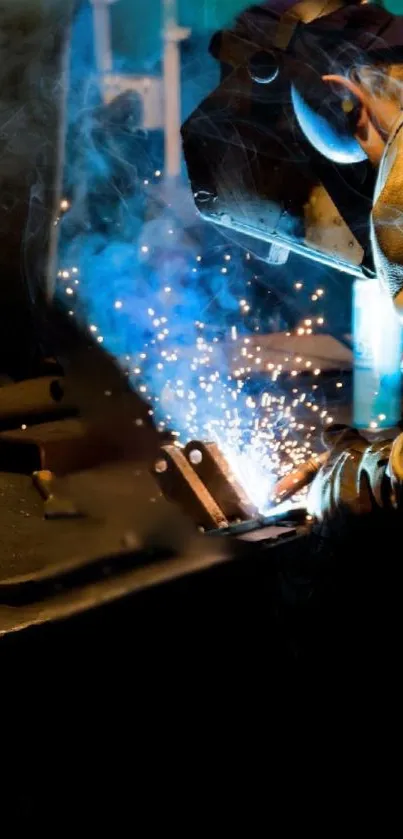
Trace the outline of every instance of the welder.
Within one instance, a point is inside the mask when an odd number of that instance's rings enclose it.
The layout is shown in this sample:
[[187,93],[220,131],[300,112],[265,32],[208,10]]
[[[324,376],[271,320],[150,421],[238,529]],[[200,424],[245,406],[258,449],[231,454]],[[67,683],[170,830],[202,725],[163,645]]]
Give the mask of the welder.
[[[312,173],[322,179],[326,170],[325,187],[346,219],[346,195],[340,204],[340,190],[334,189],[337,178],[347,194],[355,173],[360,167],[369,190],[363,203],[359,179],[348,197],[350,228],[362,233],[362,227],[368,227],[372,267],[386,294],[403,320],[403,233],[400,224],[403,203],[403,21],[375,4],[353,0],[306,0],[296,3],[291,0],[269,0],[247,10],[237,19],[233,31],[240,40],[239,56],[231,53],[224,38],[212,49],[223,64],[244,65],[251,76],[253,45],[265,59],[262,69],[253,70],[254,88],[245,88],[244,93],[248,108],[273,87],[273,96],[266,94],[267,124],[281,134],[282,141],[292,147],[293,133],[287,133],[291,121],[288,112],[286,128],[276,116],[276,94],[282,97],[287,110],[287,83],[294,117],[312,152]],[[312,510],[319,519],[342,507],[365,513],[375,506],[392,508],[396,501],[396,485],[403,470],[400,466],[401,440],[369,444],[356,430],[336,428],[325,440],[332,452],[315,480],[311,502]],[[269,209],[276,200],[281,209],[281,218],[286,218],[291,199],[286,185],[288,165],[295,168],[294,154],[287,165],[270,147],[269,164],[262,163],[262,172],[268,183],[276,182],[275,172],[281,168],[283,179],[279,194],[258,195]],[[201,118],[213,108],[207,100],[185,128],[184,135],[189,164],[192,169],[191,131],[204,123]],[[227,212],[215,167],[212,182],[219,194],[218,208]],[[243,114],[237,115],[241,137],[245,119]],[[236,215],[231,204],[227,218]],[[275,235],[282,236],[280,221]],[[256,182],[263,179],[256,168]],[[212,139],[203,137],[205,148]],[[396,401],[399,409],[398,381]]]
[[[306,71],[295,76],[292,85],[292,100],[299,125],[306,137],[327,160],[349,164],[367,158],[377,170],[376,184],[370,221],[370,237],[376,274],[403,320],[403,231],[401,222],[403,206],[403,53],[402,46],[390,44],[380,35],[368,51],[354,48],[341,31],[332,35],[333,50],[321,49],[319,62],[311,62]],[[403,477],[402,436],[394,440],[377,442],[371,445],[354,429],[335,428],[325,439],[331,448],[330,457],[317,476],[311,492],[310,509],[319,518],[333,516],[340,512],[367,513],[373,508],[392,509],[398,506],[400,485]],[[377,10],[365,4],[349,4],[355,27],[365,28]],[[298,19],[298,11],[299,3],[293,10]]]

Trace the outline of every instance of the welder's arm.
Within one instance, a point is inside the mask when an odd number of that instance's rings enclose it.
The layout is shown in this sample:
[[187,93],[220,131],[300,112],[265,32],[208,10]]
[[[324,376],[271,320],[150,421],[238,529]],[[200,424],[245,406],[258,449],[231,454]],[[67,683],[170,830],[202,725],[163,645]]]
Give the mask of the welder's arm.
[[403,319],[403,144],[399,143],[402,148],[398,148],[395,160],[388,174],[386,182],[373,208],[371,223],[371,235],[375,267],[378,277],[390,295],[401,318]]
[[342,520],[347,516],[359,516],[382,510],[392,513],[400,503],[400,496],[403,483],[403,434],[396,438],[371,444],[354,429],[343,426],[335,426],[333,430],[326,434],[325,441],[330,451],[329,459],[320,470],[310,490],[308,506],[310,512],[319,520]]

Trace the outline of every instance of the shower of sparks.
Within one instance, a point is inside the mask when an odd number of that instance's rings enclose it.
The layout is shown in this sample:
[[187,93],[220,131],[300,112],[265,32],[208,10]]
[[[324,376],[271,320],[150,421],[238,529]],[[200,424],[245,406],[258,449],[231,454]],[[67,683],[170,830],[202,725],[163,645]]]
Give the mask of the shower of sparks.
[[[170,377],[169,366],[177,361],[181,351],[177,348],[169,353],[161,350],[161,361],[157,363],[157,368],[166,370],[167,382],[160,396],[156,398],[150,393],[147,397],[159,415],[163,411],[165,417],[157,424],[161,431],[169,427],[173,416],[182,416],[183,430],[174,432],[178,446],[192,439],[212,440],[217,443],[249,497],[264,515],[273,507],[270,500],[275,482],[314,455],[313,442],[318,425],[329,424],[334,420],[325,410],[319,411],[319,406],[310,400],[306,401],[305,388],[294,388],[291,397],[278,393],[278,378],[281,374],[283,365],[266,364],[264,391],[255,396],[248,393],[248,383],[251,379],[252,365],[261,361],[254,352],[248,353],[250,368],[235,369],[233,374],[223,378],[215,367],[215,344],[201,339],[190,362],[197,379],[197,388],[184,389],[183,380]],[[315,422],[298,420],[298,410],[302,407],[313,414]],[[138,387],[141,380],[141,358],[137,357],[133,383]],[[206,404],[211,406],[211,418],[206,421]],[[231,360],[236,363],[243,357],[234,355]],[[143,385],[143,394],[147,395],[147,390]]]
[[[315,393],[319,385],[306,382],[306,374],[317,379],[322,372],[307,356],[287,354],[279,361],[267,361],[267,351],[256,343],[256,335],[238,335],[239,323],[229,328],[226,338],[207,337],[208,327],[201,321],[194,321],[196,339],[193,347],[183,346],[171,338],[171,319],[175,318],[172,302],[174,289],[163,284],[156,304],[143,303],[148,321],[147,339],[139,351],[118,358],[131,383],[150,404],[149,412],[161,432],[170,431],[179,447],[194,439],[216,442],[251,500],[264,515],[274,507],[271,498],[274,485],[279,477],[283,477],[314,455],[318,429],[332,423],[333,419],[316,400]],[[316,325],[323,326],[324,317],[313,315],[302,320],[293,334],[300,336],[313,335]],[[75,290],[67,284],[79,270],[75,267],[60,269],[59,276],[66,295],[73,295]],[[102,327],[91,321],[87,327],[97,341],[103,342]],[[111,303],[116,315],[125,312],[127,300],[118,298]],[[249,314],[250,306],[244,297],[238,302],[241,314]],[[285,378],[293,384],[285,393],[279,388]],[[231,256],[227,254],[223,257],[226,267],[230,264]],[[149,245],[141,245],[141,253],[149,253]],[[315,294],[319,300],[325,292],[319,288]],[[200,265],[203,257],[197,255],[196,266]],[[297,499],[304,503],[303,492]],[[253,386],[258,375],[260,384]],[[342,383],[337,381],[336,388],[342,387]]]
[[[278,378],[282,374],[283,364],[268,363],[265,370],[261,370],[260,346],[247,353],[248,367],[235,367],[233,373],[224,377],[216,367],[217,345],[214,341],[208,342],[203,336],[203,324],[197,323],[200,333],[193,355],[187,359],[192,372],[192,388],[185,387],[183,378],[175,378],[175,368],[183,352],[180,347],[164,348],[168,341],[169,328],[165,333],[157,333],[143,353],[131,358],[128,371],[133,384],[150,401],[152,413],[164,417],[158,421],[158,428],[162,431],[172,427],[172,417],[180,418],[180,429],[173,432],[178,445],[184,445],[191,439],[211,440],[217,443],[249,497],[262,514],[267,514],[272,507],[271,498],[274,485],[279,477],[287,474],[314,454],[313,441],[318,426],[331,424],[334,419],[311,400],[306,401],[307,395],[304,388],[293,388],[291,397],[278,393]],[[164,371],[166,382],[158,396],[148,392],[149,388],[142,383],[142,364],[149,361],[148,355],[155,339],[158,372]],[[265,388],[257,395],[252,395],[247,388],[257,365],[264,374]],[[243,348],[232,351],[229,341],[225,346],[229,354],[230,367],[244,361]],[[312,421],[301,422],[298,418],[298,411],[302,406],[308,413],[312,412]],[[150,315],[157,328],[160,318],[153,309]],[[302,372],[303,358],[299,357]]]

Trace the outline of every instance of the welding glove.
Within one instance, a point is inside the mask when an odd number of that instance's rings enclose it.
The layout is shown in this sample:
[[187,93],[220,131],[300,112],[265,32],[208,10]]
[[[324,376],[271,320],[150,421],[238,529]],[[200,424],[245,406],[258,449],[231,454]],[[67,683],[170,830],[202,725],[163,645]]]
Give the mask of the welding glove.
[[356,429],[345,426],[334,426],[332,430],[324,433],[323,442],[329,450],[329,458],[320,470],[312,485],[308,500],[308,510],[319,521],[332,519],[339,520],[346,516],[362,516],[378,510],[392,512],[399,506],[403,476],[403,434],[396,438],[369,443]]

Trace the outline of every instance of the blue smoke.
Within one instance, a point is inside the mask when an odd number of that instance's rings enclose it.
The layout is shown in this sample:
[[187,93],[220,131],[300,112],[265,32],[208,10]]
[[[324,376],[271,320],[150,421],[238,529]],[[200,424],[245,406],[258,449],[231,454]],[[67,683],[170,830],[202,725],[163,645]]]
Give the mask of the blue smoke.
[[279,445],[285,438],[284,426],[290,420],[282,397],[248,393],[248,386],[231,370],[235,347],[242,365],[255,363],[239,343],[245,340],[251,270],[243,253],[226,243],[214,230],[201,225],[185,187],[162,187],[163,149],[161,135],[142,132],[140,125],[140,104],[135,95],[123,95],[106,108],[102,100],[95,72],[91,33],[90,9],[84,9],[76,19],[72,40],[64,199],[60,228],[58,292],[68,309],[121,364],[134,388],[139,390],[160,428],[170,428],[182,444],[193,438],[216,440],[230,459],[235,471],[259,509],[265,509],[279,459]]

